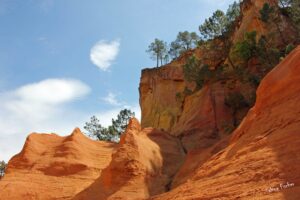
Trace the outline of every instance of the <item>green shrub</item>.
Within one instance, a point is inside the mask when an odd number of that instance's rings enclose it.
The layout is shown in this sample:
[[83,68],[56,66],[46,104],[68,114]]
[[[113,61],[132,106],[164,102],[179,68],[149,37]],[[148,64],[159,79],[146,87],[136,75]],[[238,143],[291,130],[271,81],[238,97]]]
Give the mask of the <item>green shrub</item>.
[[262,8],[259,12],[260,12],[260,20],[266,23],[269,21],[271,13],[274,11],[273,7],[272,7],[267,3],[265,3]]
[[285,55],[288,55],[293,49],[294,51],[295,46],[292,44],[288,44],[286,47],[285,51]]
[[234,50],[235,57],[237,57],[242,59],[245,61],[247,61],[256,55],[256,35],[257,35],[256,31],[251,31],[253,32],[249,32],[245,33],[244,40],[240,42],[239,42],[235,45]]

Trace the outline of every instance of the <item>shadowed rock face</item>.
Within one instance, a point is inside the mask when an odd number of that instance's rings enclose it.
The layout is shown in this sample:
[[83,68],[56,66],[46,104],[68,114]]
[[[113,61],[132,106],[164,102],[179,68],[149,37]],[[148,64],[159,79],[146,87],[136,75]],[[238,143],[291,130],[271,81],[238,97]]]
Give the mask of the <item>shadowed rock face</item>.
[[[257,92],[257,102],[244,119],[242,123],[234,133],[229,146],[220,152],[212,156],[204,164],[200,159],[198,167],[194,167],[194,173],[190,176],[188,181],[169,192],[153,198],[154,199],[212,199],[216,198],[221,199],[299,199],[300,195],[300,157],[298,152],[300,151],[300,83],[300,46],[264,78]],[[195,152],[189,155],[184,166],[193,165],[204,152]],[[275,188],[279,188],[278,192],[271,192]],[[178,175],[184,172],[184,167]],[[284,185],[290,185],[284,189]],[[187,167],[185,170],[191,170]]]
[[87,187],[94,182],[104,168],[108,165],[111,160],[111,155],[117,145],[113,143],[99,142],[93,141],[89,139],[81,133],[79,129],[75,129],[71,135],[66,137],[61,137],[55,134],[40,134],[34,133],[29,135],[21,152],[12,158],[9,162],[5,177],[0,181],[0,199],[14,200],[25,199],[70,199],[75,195]]
[[179,143],[179,140],[162,131],[151,128],[148,128],[141,130],[139,123],[136,119],[132,119],[125,133],[121,138],[120,145],[117,150],[112,156],[112,160],[108,167],[104,170],[99,178],[91,187],[77,195],[75,199],[96,199],[126,199],[130,200],[135,199],[145,199],[157,194],[163,193],[169,190],[169,186],[173,177],[178,170],[182,163],[185,155]]

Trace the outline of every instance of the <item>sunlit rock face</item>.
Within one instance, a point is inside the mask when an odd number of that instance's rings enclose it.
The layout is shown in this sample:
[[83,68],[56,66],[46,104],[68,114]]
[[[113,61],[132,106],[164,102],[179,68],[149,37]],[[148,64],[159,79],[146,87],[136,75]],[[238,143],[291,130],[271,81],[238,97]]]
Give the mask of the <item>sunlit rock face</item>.
[[95,199],[122,199],[126,200],[137,199],[146,199],[151,196],[163,193],[169,190],[172,179],[184,160],[185,154],[178,139],[171,136],[165,132],[156,129],[150,128],[141,129],[139,122],[133,118],[130,122],[125,134],[121,138],[120,144],[117,150],[112,156],[112,160],[108,167],[104,169],[100,177],[88,188],[77,195],[75,199],[82,200],[87,199],[91,200]]
[[[299,171],[300,161],[300,157],[298,153],[300,150],[300,123],[299,119],[300,115],[300,47],[298,47],[274,69],[264,78],[257,92],[257,100],[255,105],[246,116],[241,124],[234,132],[228,147],[216,154],[212,156],[205,162],[201,162],[201,156],[211,153],[215,149],[213,148],[208,152],[196,152],[189,154],[185,164],[177,175],[182,177],[193,168],[193,173],[189,175],[189,180],[169,192],[153,198],[156,199],[224,199],[298,199],[300,192],[300,175]],[[192,167],[196,161],[200,165]]]
[[102,170],[110,163],[112,154],[117,144],[98,141],[93,141],[82,134],[79,129],[75,129],[71,136],[61,137],[55,134],[40,134],[34,133],[29,135],[21,152],[12,158],[9,162],[5,176],[0,182],[0,199],[10,200],[33,199],[39,199],[43,200],[52,199],[72,199],[78,193],[86,188],[98,178]]

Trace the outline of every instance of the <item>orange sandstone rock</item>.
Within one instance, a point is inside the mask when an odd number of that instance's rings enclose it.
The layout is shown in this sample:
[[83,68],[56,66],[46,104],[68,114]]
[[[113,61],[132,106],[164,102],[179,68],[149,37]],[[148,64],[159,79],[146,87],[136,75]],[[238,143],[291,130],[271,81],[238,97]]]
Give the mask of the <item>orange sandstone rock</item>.
[[4,178],[0,182],[0,200],[27,200],[31,199],[38,200],[63,199],[72,199],[75,195],[89,186],[99,176],[101,172],[109,163],[111,159],[111,156],[117,144],[97,141],[92,141],[82,134],[77,127],[70,136],[62,137],[55,134],[40,134],[34,133],[29,135],[21,152],[15,156],[9,161],[7,170]]
[[189,199],[284,199],[300,199],[300,156],[298,152],[300,151],[300,87],[299,83],[300,79],[300,46],[264,78],[257,92],[257,102],[234,133],[230,145],[225,149],[214,155],[205,162],[198,165],[193,174],[185,183],[167,193],[151,198],[157,200],[178,199],[182,200]]
[[173,177],[178,170],[184,158],[184,153],[179,144],[179,140],[164,132],[151,128],[146,128],[142,130],[137,120],[136,119],[132,119],[125,133],[121,138],[120,145],[117,150],[112,156],[112,160],[108,167],[104,169],[100,177],[89,188],[77,195],[75,199],[79,199],[82,200],[87,199],[91,200],[95,199],[126,199],[130,200],[139,199],[145,199],[151,196],[167,191]]

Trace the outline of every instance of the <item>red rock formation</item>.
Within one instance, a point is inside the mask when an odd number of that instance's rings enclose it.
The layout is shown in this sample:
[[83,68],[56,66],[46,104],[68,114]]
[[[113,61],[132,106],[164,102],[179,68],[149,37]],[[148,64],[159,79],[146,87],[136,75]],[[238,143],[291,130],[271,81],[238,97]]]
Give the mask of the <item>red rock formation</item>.
[[[142,126],[134,118],[130,123],[126,132],[122,137],[119,145],[111,143],[90,141],[76,129],[71,136],[62,137],[52,134],[31,134],[26,141],[23,150],[10,161],[4,179],[0,181],[0,199],[73,199],[77,200],[118,199],[202,199],[299,199],[300,189],[300,175],[299,170],[300,158],[297,153],[300,149],[300,135],[296,133],[300,128],[300,84],[300,47],[290,55],[263,80],[257,92],[258,98],[254,108],[252,108],[232,137],[224,132],[224,125],[232,124],[233,117],[224,100],[229,91],[236,90],[242,92],[246,96],[253,92],[253,87],[241,83],[234,79],[218,81],[204,86],[201,90],[189,95],[183,93],[188,88],[192,90],[195,86],[184,79],[182,68],[188,57],[194,54],[215,69],[222,64],[227,63],[221,42],[215,41],[219,48],[189,50],[178,59],[163,67],[143,70],[140,85],[140,102],[142,110]],[[258,13],[264,2],[274,2],[270,0],[245,0],[242,6],[242,17],[232,37],[233,42],[240,41],[246,32],[255,30],[261,35],[275,30],[274,25],[261,23]],[[280,28],[287,35],[286,39],[293,41],[294,33],[283,16]],[[278,46],[283,45],[278,32],[272,41]],[[292,187],[281,189],[279,185],[287,182],[294,183]],[[235,82],[235,88],[227,87],[230,81]],[[244,110],[239,114],[243,117],[248,110]],[[253,59],[249,65],[256,65]],[[278,192],[268,192],[277,188]]]
[[154,195],[162,193],[168,190],[169,185],[173,177],[178,170],[184,158],[184,153],[179,144],[179,140],[166,133],[152,128],[148,128],[141,130],[139,123],[136,119],[132,119],[125,133],[121,139],[120,145],[117,150],[112,156],[112,160],[108,167],[104,170],[98,180],[89,188],[77,195],[76,199],[82,200],[87,199],[91,200],[95,199],[126,199],[130,200],[137,199],[144,199]]
[[[186,183],[179,186],[169,192],[153,198],[154,199],[183,199],[289,199],[300,199],[300,175],[299,171],[300,161],[300,157],[298,153],[300,150],[300,134],[298,133],[300,129],[300,87],[299,83],[300,79],[300,47],[298,47],[263,80],[257,92],[257,102],[234,133],[230,145],[222,151],[209,158],[206,162],[202,163],[195,169],[194,173]],[[194,163],[191,158],[185,162]]]
[[7,170],[5,176],[0,182],[0,199],[6,200],[37,199],[45,200],[50,199],[72,199],[72,197],[90,185],[98,177],[101,172],[109,163],[111,159],[111,155],[117,145],[112,143],[92,141],[82,134],[79,129],[75,129],[71,135],[66,137],[61,137],[55,134],[38,134],[34,133],[29,135],[21,152],[15,156],[9,161]]

